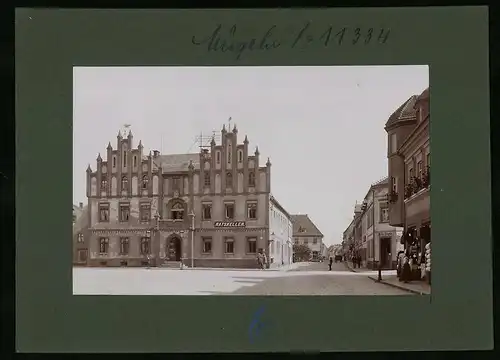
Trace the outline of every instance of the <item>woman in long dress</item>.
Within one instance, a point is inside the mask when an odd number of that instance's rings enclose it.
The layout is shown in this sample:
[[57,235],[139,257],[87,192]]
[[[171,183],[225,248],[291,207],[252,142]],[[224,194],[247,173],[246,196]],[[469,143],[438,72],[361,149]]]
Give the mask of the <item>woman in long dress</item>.
[[410,258],[409,254],[405,254],[404,258],[403,259],[403,265],[401,277],[401,280],[407,283],[411,280],[411,271]]

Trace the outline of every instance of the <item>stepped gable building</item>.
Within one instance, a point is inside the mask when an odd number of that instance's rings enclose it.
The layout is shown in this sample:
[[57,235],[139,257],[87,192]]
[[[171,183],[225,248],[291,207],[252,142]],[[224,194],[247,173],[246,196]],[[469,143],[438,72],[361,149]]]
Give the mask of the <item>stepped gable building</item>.
[[305,245],[309,247],[311,251],[311,260],[317,260],[321,254],[323,247],[323,235],[316,225],[312,221],[307,214],[299,214],[295,215],[292,215],[293,231],[294,244],[301,244]]
[[422,252],[426,244],[431,241],[430,196],[430,168],[431,164],[430,147],[430,106],[429,87],[419,95],[413,95],[392,114],[385,125],[385,129],[388,135],[388,173],[390,181],[390,191],[388,195],[389,207],[389,224],[398,227],[404,227],[404,234],[401,238],[401,243],[414,254]]
[[[95,170],[88,166],[87,171],[88,222],[85,228],[79,231],[78,254],[73,254],[79,265],[96,266],[161,266],[174,263],[204,267],[257,267],[256,254],[260,248],[267,253],[269,260],[270,240],[270,208],[276,208],[277,201],[270,196],[271,180],[271,164],[269,160],[263,165],[258,148],[251,153],[246,135],[242,143],[238,143],[238,130],[235,126],[227,131],[225,125],[221,131],[221,143],[217,144],[213,137],[209,147],[203,148],[199,153],[164,155],[157,150],[144,155],[144,148],[141,142],[135,147],[132,131],[126,137],[118,133],[115,149],[109,142],[105,160],[98,154]],[[289,255],[284,251],[284,262]]]

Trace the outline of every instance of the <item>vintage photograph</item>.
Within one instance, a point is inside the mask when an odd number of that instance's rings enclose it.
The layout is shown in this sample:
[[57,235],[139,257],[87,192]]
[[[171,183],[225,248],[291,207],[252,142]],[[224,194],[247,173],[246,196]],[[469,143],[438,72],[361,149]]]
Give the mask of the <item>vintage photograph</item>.
[[426,65],[402,66],[249,67],[73,67],[73,295],[430,295],[431,274],[430,213],[429,71]]

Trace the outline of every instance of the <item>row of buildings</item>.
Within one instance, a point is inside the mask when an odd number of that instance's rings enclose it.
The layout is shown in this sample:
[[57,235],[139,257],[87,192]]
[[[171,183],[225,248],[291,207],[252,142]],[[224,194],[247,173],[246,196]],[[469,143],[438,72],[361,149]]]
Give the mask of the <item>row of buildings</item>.
[[266,253],[270,267],[290,264],[293,258],[293,218],[271,193],[271,163],[269,159],[263,164],[258,148],[251,154],[246,135],[242,143],[238,143],[238,130],[236,126],[227,130],[224,125],[221,131],[221,143],[217,144],[214,136],[208,147],[201,147],[199,153],[164,155],[157,150],[144,155],[142,142],[135,147],[132,133],[117,135],[116,148],[108,143],[105,160],[98,154],[95,169],[88,166],[86,173],[86,187],[87,205],[78,207],[76,219],[74,207],[73,244],[73,264],[83,266],[160,266],[171,263],[181,263],[196,267],[223,267],[252,268],[257,266],[255,258],[259,250]]
[[430,196],[430,110],[429,87],[419,95],[413,95],[398,108],[389,118],[385,125],[387,140],[388,176],[370,187],[362,203],[355,205],[353,220],[343,234],[343,244],[346,252],[355,252],[360,255],[365,266],[373,268],[395,268],[397,252],[407,250],[419,260],[426,244],[431,241]]

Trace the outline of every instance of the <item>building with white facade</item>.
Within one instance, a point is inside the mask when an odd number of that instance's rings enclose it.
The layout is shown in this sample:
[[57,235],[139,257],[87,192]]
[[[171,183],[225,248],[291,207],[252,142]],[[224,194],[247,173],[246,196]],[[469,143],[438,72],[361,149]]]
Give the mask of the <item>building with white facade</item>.
[[270,196],[269,205],[269,229],[270,237],[269,248],[270,260],[269,258],[270,267],[277,267],[291,264],[293,259],[293,244],[292,240],[293,232],[293,228],[292,219],[290,215],[271,194]]
[[394,269],[396,266],[398,248],[403,229],[389,225],[389,207],[388,202],[389,182],[387,177],[371,185],[362,203],[360,216],[361,224],[361,248],[364,249],[363,265],[376,270],[380,264],[382,269]]
[[293,236],[295,245],[302,244],[308,246],[311,251],[311,260],[317,260],[321,255],[323,248],[323,238],[324,236],[314,223],[312,221],[307,214],[302,215],[292,215],[293,229]]

